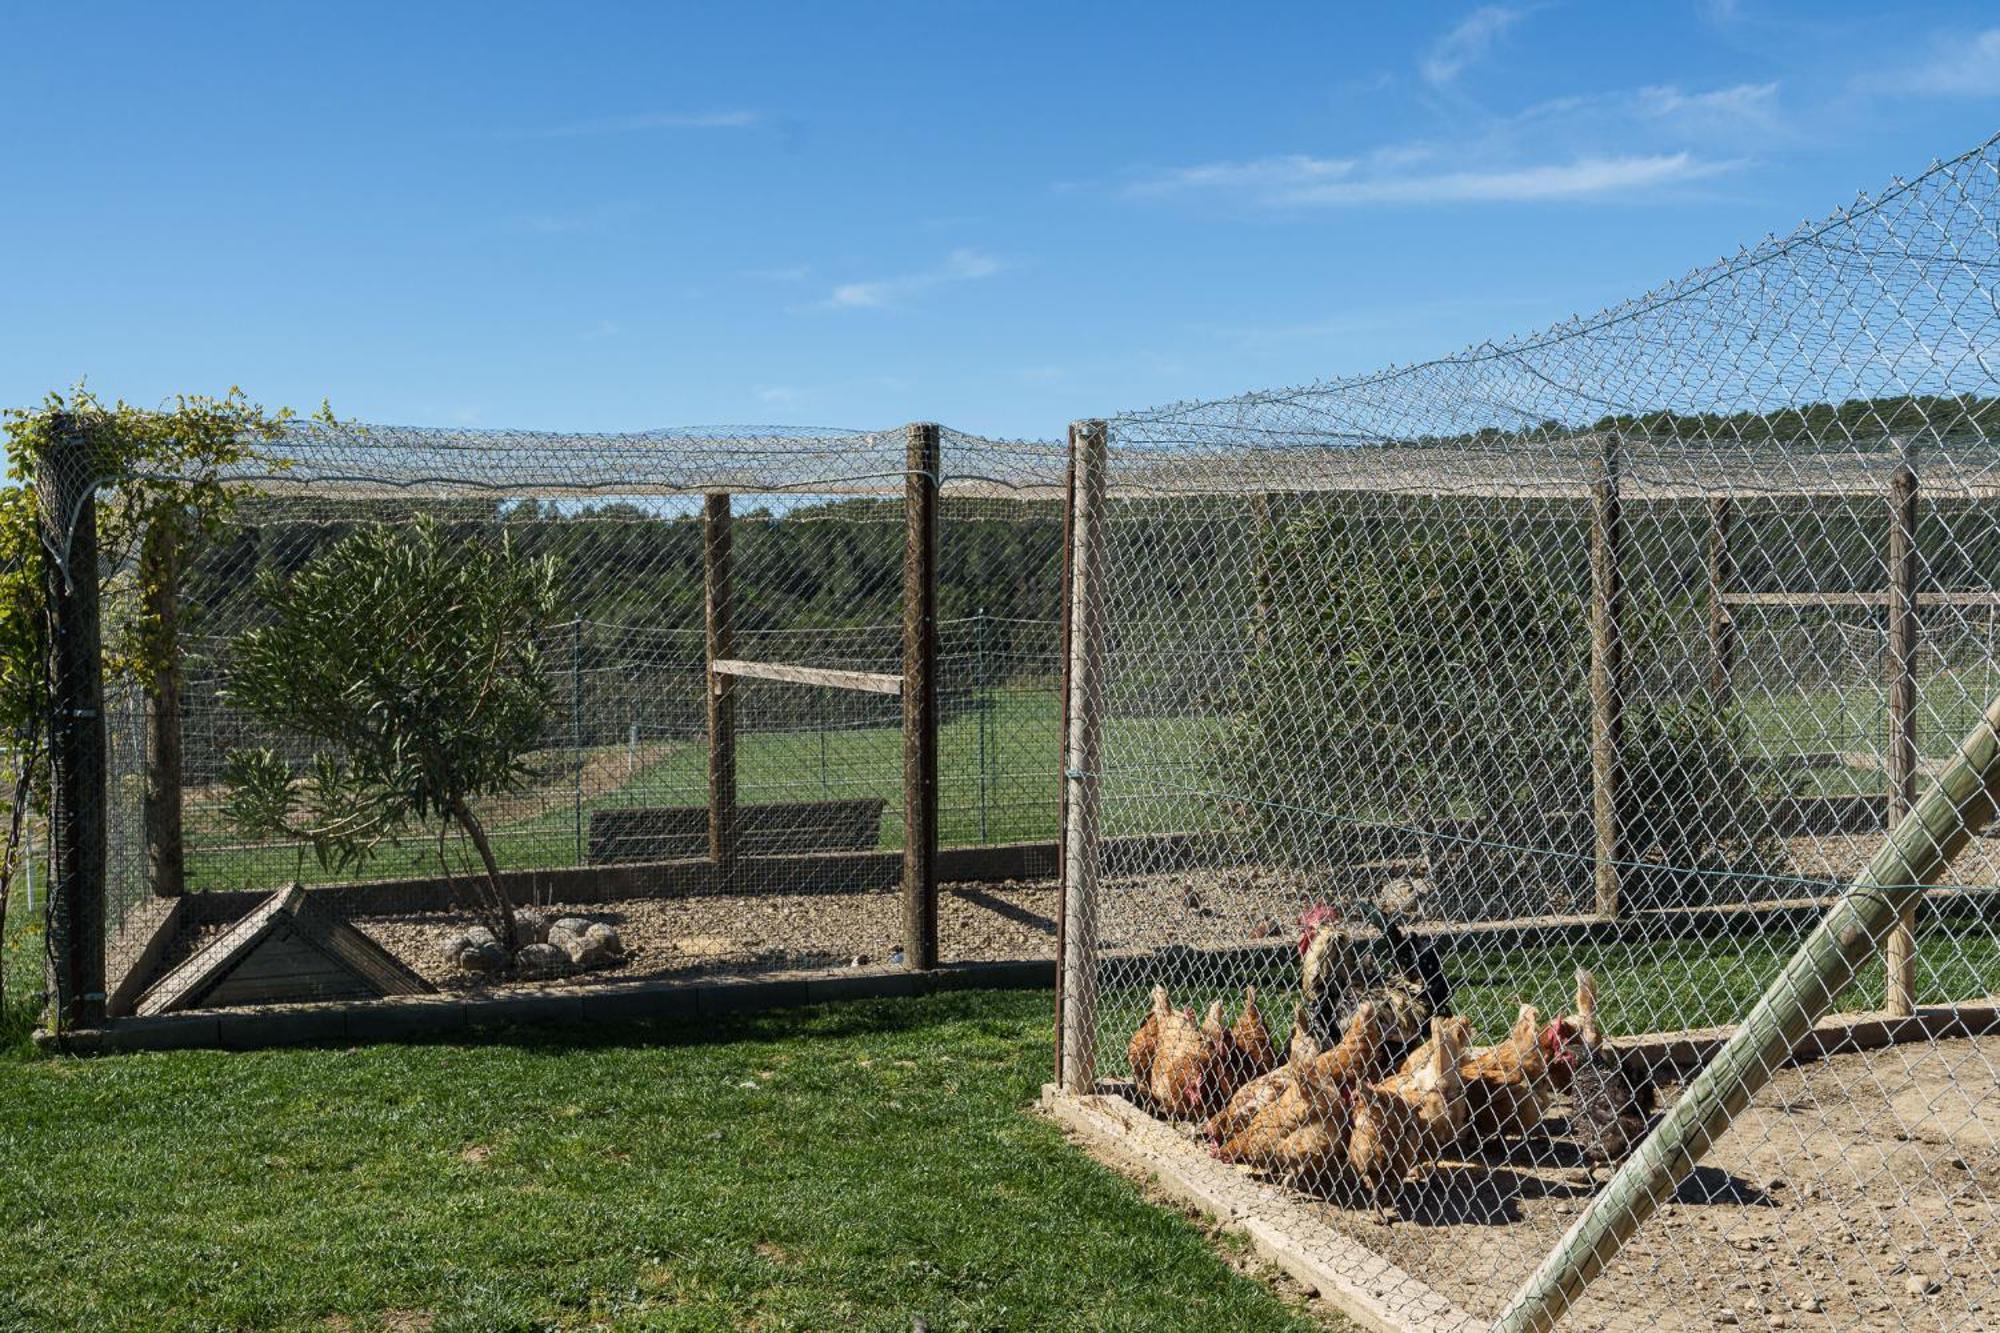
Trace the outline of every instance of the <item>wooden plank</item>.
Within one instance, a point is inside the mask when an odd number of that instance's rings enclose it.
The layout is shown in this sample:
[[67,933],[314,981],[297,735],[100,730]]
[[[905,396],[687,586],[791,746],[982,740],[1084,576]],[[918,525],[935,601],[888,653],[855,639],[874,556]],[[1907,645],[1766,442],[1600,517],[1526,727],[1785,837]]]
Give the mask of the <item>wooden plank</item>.
[[[1796,1064],[1840,1054],[1882,1049],[1895,1045],[1987,1035],[2000,1031],[2000,1000],[1989,996],[1956,1004],[1925,1006],[1905,1015],[1887,1012],[1831,1014],[1814,1025],[1787,1062]],[[1703,1068],[1737,1031],[1735,1025],[1709,1028],[1636,1034],[1610,1038],[1610,1044],[1657,1072],[1656,1077],[1671,1071],[1688,1071]]]
[[[736,659],[720,659],[711,663],[710,670],[717,677],[752,678],[879,694],[902,694],[903,675],[854,670],[759,662]],[[722,689],[719,678],[715,688]]]
[[[1915,804],[1918,767],[1916,663],[1920,630],[1916,602],[1919,567],[1917,540],[1918,481],[1907,456],[1890,483],[1886,562],[1888,587],[1887,639],[1887,734],[1885,750],[1889,824],[1894,827]],[[1891,1014],[1908,1015],[1914,1011],[1916,956],[1915,917],[1917,902],[1910,901],[1884,943],[1885,975],[1885,1007]]]
[[49,749],[54,804],[51,817],[54,869],[50,885],[55,1010],[60,1028],[97,1027],[105,1018],[105,896],[108,853],[106,739],[102,686],[95,464],[88,432],[66,413],[50,423],[55,439],[36,468],[36,491],[41,503],[43,592],[50,622],[53,671]]
[[1079,1139],[1092,1156],[1113,1167],[1151,1181],[1177,1199],[1250,1238],[1258,1252],[1362,1327],[1377,1333],[1483,1333],[1486,1324],[1386,1258],[1331,1227],[1304,1199],[1219,1161],[1124,1098],[1094,1092],[1078,1094],[1045,1086],[1040,1104],[1044,1113]]
[[[1806,608],[1823,607],[1884,607],[1890,604],[1892,594],[1888,591],[1776,591],[1756,592],[1738,591],[1724,594],[1724,605]],[[1918,606],[2000,607],[2000,589],[1920,590],[1913,595]]]
[[1591,603],[1590,611],[1592,732],[1591,739],[1595,906],[1599,915],[1614,917],[1619,914],[1623,845],[1619,815],[1624,677],[1623,596],[1620,562],[1622,537],[1619,485],[1619,438],[1614,432],[1605,438],[1599,479],[1593,484],[1590,535]]
[[133,1015],[135,1003],[156,971],[161,955],[179,932],[186,896],[146,898],[126,913],[114,939],[106,970],[111,983],[106,1006],[108,1019]]
[[942,458],[939,426],[933,423],[913,423],[907,429],[901,698],[904,794],[903,932],[904,964],[914,970],[929,970],[937,965],[938,742],[937,511]]
[[709,669],[707,696],[709,813],[709,858],[726,876],[733,863],[737,789],[735,738],[734,689],[730,676],[715,674],[714,663],[731,658],[733,651],[733,602],[731,520],[731,499],[727,493],[711,493],[705,496],[703,530],[705,609],[705,651]]
[[[834,851],[866,851],[877,847],[886,798],[872,797],[814,801],[754,803],[737,807],[734,846],[739,857]],[[591,814],[587,861],[592,865],[653,862],[704,855],[707,849],[709,809],[703,806],[601,808]]]
[[1070,447],[1075,470],[1070,584],[1064,593],[1069,603],[1068,721],[1063,866],[1063,951],[1059,969],[1063,999],[1063,1085],[1072,1092],[1085,1093],[1094,1085],[1098,968],[1097,886],[1099,874],[1100,776],[1102,733],[1106,478],[1108,470],[1108,425],[1091,419],[1071,426]]

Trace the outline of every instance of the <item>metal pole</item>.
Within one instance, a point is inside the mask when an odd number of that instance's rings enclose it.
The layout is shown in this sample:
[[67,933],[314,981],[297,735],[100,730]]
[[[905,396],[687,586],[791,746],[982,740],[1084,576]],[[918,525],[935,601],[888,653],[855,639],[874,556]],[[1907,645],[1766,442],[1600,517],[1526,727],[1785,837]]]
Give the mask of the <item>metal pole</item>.
[[1623,1245],[1692,1170],[1737,1115],[1783,1064],[1880,946],[1908,905],[1915,903],[1975,834],[1993,819],[2000,794],[2000,697],[1993,699],[1942,775],[1895,827],[1882,847],[1764,993],[1737,1031],[1512,1298],[1492,1333],[1543,1333],[1551,1328],[1595,1276],[1611,1263]]
[[1067,591],[1070,645],[1066,744],[1062,956],[1060,974],[1062,1084],[1071,1092],[1087,1093],[1094,1090],[1097,1014],[1097,889],[1103,693],[1103,590],[1108,426],[1099,419],[1072,425],[1069,444],[1074,476],[1070,577]]

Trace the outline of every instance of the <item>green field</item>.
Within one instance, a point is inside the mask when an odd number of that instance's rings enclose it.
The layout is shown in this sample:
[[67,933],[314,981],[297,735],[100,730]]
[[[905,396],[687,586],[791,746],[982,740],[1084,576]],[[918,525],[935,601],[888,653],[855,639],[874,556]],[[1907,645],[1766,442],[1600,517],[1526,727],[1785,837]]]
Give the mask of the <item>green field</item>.
[[[939,729],[940,841],[946,846],[1051,839],[1056,835],[1059,760],[1058,697],[1049,689],[995,689],[983,717],[975,708],[959,712]],[[741,802],[877,796],[887,800],[880,847],[893,850],[902,846],[901,734],[895,726],[738,734],[738,791]],[[191,888],[214,889],[274,886],[297,876],[305,883],[435,874],[435,843],[420,837],[380,852],[363,871],[327,872],[288,847],[234,848],[228,833],[212,828],[189,834],[188,874]],[[707,798],[707,754],[705,740],[672,742],[666,755],[640,766],[616,787],[582,801],[584,827],[592,810],[647,805],[705,805]],[[578,805],[566,790],[551,788],[546,812],[490,829],[497,857],[506,868],[538,868],[579,864]],[[1197,753],[1216,725],[1211,719],[1127,718],[1112,723],[1108,739],[1114,752],[1181,761]],[[1188,796],[1115,803],[1111,831],[1166,831],[1202,826],[1210,817]],[[607,754],[616,764],[626,751],[616,746]]]
[[[946,846],[1048,839],[1056,833],[1059,711],[1055,691],[1043,688],[1000,688],[989,691],[987,708],[958,711],[940,730],[940,839]],[[887,800],[880,847],[901,847],[901,735],[893,725],[782,732],[745,732],[738,737],[738,797],[745,802],[876,796]],[[1217,812],[1194,793],[1209,784],[1200,764],[1223,724],[1217,717],[1114,717],[1108,727],[1107,831],[1118,833],[1181,831],[1213,826]],[[1835,750],[1877,753],[1885,725],[1880,692],[1866,688],[1769,695],[1746,688],[1739,699],[1748,756],[1780,762],[1788,755]],[[385,849],[362,871],[329,872],[284,846],[240,848],[226,832],[197,822],[190,836],[189,877],[195,888],[271,887],[297,876],[307,883],[435,874],[436,847],[425,837]],[[647,805],[703,805],[707,797],[705,741],[688,738],[621,777],[617,785],[581,800],[582,827],[595,809]],[[544,813],[491,828],[496,853],[506,868],[540,868],[580,863],[579,804],[566,787],[550,785]],[[2000,667],[1937,677],[1922,691],[1918,735],[1922,755],[1947,758],[2000,686]],[[1809,796],[1880,792],[1881,775],[1857,768],[1780,769],[1765,777],[1766,790]],[[617,765],[626,751],[614,747],[601,753]]]
[[1181,1214],[1148,1206],[1135,1186],[1097,1167],[1027,1110],[1047,1076],[1050,1012],[1047,994],[967,994],[837,1006],[716,1024],[500,1034],[482,1042],[0,1061],[0,1327],[114,1330],[727,1330],[930,1329],[1307,1330],[1323,1326],[1232,1269]]

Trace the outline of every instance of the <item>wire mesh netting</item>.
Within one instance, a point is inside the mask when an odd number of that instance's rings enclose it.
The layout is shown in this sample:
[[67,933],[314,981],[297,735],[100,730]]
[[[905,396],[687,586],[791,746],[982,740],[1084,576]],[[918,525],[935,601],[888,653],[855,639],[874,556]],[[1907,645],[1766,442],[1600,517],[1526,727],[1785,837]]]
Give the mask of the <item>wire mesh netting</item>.
[[[162,891],[187,890],[172,941],[146,965],[155,981],[172,976],[292,883],[438,989],[688,977],[896,963],[905,943],[899,884],[905,817],[904,664],[907,432],[554,436],[301,424],[230,476],[239,493],[222,528],[189,545],[175,568],[178,835],[167,839],[145,802],[156,773],[159,705],[115,673],[106,689],[111,973],[132,962],[115,941],[155,933]],[[1051,843],[1055,835],[1062,448],[941,432],[936,489],[937,822],[946,878],[980,873],[954,850]],[[944,960],[1053,957],[1053,884],[951,883],[941,896]],[[728,701],[730,827],[726,874],[712,844],[711,656],[782,672],[713,678]],[[105,552],[105,635],[114,647],[137,608],[136,552]],[[536,945],[564,919],[616,942],[562,961]],[[508,928],[491,909],[490,881],[522,909],[507,961],[483,944]],[[301,983],[277,998],[337,997],[341,985]],[[170,883],[149,857],[166,839],[179,855]],[[721,568],[722,638],[709,604]]]
[[[1292,1242],[1417,1323],[1619,1329],[1742,1326],[1973,1329],[2000,1309],[2000,1249],[1987,1222],[2000,1187],[1995,844],[1985,836],[2000,669],[2000,446],[1994,351],[2000,331],[2000,151],[1991,144],[1836,215],[1593,317],[1447,359],[1352,380],[1124,415],[1108,421],[1099,559],[1077,594],[1103,625],[1073,699],[1102,733],[1072,746],[1074,817],[1087,819],[1094,1017],[1066,1053],[1175,1131],[1191,1171],[1217,1159],[1268,1185]],[[1812,1057],[1785,1064],[1819,1009],[1831,1011]]]

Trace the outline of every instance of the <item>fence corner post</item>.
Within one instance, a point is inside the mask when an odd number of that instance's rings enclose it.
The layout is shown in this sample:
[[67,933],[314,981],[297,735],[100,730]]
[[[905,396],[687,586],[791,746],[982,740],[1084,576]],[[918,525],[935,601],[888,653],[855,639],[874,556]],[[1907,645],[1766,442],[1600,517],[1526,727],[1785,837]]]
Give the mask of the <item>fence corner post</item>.
[[912,423],[906,427],[906,461],[902,649],[902,721],[905,820],[902,877],[905,967],[930,971],[938,964],[936,863],[938,831],[937,517],[941,465],[941,431],[936,423]]
[[96,507],[97,479],[88,431],[67,415],[56,422],[57,443],[39,460],[35,477],[42,529],[43,586],[51,621],[53,669],[49,747],[54,804],[51,834],[53,870],[48,886],[52,920],[56,1027],[62,1030],[101,1027],[105,1016],[105,923],[108,828]]
[[1060,1083],[1068,1092],[1091,1093],[1096,1081],[1097,987],[1097,902],[1104,689],[1104,641],[1105,514],[1108,459],[1108,425],[1103,419],[1074,423],[1069,436],[1073,480],[1070,499],[1067,605],[1065,796],[1063,824],[1062,954],[1058,976],[1061,1032]]

